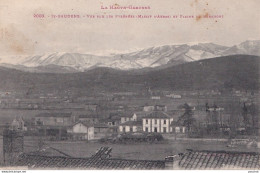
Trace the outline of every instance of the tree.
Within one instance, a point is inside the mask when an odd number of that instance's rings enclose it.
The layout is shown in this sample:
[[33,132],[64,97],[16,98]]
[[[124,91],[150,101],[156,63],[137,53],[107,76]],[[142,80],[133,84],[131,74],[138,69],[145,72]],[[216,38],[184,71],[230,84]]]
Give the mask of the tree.
[[253,133],[256,134],[257,134],[257,130],[259,125],[259,110],[258,106],[257,106],[253,103],[249,106],[249,110],[248,111],[251,115],[252,119],[252,123]]
[[178,122],[179,123],[180,123],[187,128],[188,132],[190,132],[192,127],[193,125],[194,127],[195,118],[194,120],[192,109],[186,102],[183,106],[183,107],[185,110],[184,114],[183,115],[179,117]]
[[243,122],[246,127],[248,127],[250,124],[248,114],[248,109],[245,102],[243,104],[242,112]]

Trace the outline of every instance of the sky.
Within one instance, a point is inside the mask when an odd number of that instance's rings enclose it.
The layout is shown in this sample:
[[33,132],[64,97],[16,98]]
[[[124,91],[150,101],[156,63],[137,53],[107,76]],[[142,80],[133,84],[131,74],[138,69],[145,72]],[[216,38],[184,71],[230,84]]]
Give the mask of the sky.
[[[27,55],[34,55],[55,52],[87,53],[98,54],[105,54],[135,51],[144,48],[163,45],[170,45],[190,43],[212,42],[218,44],[229,46],[235,45],[247,40],[260,40],[260,0],[170,0],[21,0],[17,1],[13,0],[0,0],[0,56],[5,56],[14,55],[18,56]],[[135,18],[123,19],[115,18],[115,15],[163,15],[178,16],[178,19]],[[112,5],[123,6],[149,6],[151,10],[123,10],[101,9],[101,4],[103,7]],[[63,14],[73,14],[82,16],[78,19],[68,19],[52,18],[47,16]],[[212,19],[206,18],[179,18],[180,15],[197,16],[204,16],[207,15],[223,15],[223,18]],[[88,15],[113,15],[114,19],[102,19],[82,17]],[[34,14],[44,14],[46,18],[34,18]]]

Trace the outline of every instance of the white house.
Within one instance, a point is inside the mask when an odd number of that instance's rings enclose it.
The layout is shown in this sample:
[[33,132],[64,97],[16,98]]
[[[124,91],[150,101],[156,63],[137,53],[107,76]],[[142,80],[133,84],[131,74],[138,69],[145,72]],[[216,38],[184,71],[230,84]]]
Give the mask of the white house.
[[142,131],[142,121],[128,121],[119,125],[119,131],[120,133],[131,132],[135,132]]
[[67,133],[70,135],[73,140],[90,140],[94,139],[94,125],[92,123],[86,122],[79,122],[75,123],[72,127],[67,130]]
[[127,113],[123,115],[122,115],[121,119],[121,123],[124,123],[128,121],[138,121],[140,120],[141,122],[142,118],[143,117],[147,115],[147,112],[141,111],[140,112],[128,113],[127,115]]
[[143,109],[143,111],[147,112],[154,111],[155,107],[153,106],[144,106]]
[[161,99],[160,96],[151,96],[151,99],[154,100],[160,100]]
[[170,127],[171,123],[173,120],[173,118],[169,116],[169,115],[164,112],[160,111],[155,111],[142,118],[142,121],[143,131],[147,132],[164,133],[168,133],[172,132],[172,128]]

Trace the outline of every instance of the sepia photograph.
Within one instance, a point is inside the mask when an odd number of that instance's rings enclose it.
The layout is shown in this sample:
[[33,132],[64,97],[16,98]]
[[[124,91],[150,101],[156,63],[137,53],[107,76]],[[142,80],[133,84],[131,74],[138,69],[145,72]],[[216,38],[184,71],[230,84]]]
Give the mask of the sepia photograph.
[[257,173],[260,168],[260,57],[260,1],[256,0],[103,0],[0,0],[0,170],[4,173],[13,170],[25,171],[48,170],[122,170],[241,170]]

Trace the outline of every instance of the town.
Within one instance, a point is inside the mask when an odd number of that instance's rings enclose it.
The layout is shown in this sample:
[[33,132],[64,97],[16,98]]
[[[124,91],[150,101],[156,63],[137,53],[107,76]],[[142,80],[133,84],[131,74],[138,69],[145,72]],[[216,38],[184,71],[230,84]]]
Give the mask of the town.
[[[56,149],[64,153],[68,152],[62,147],[66,141],[81,145],[85,143],[88,147],[92,145],[100,146],[113,145],[125,146],[130,145],[143,145],[147,143],[164,146],[176,141],[195,140],[199,141],[198,143],[207,141],[216,142],[222,141],[220,148],[229,148],[244,147],[247,152],[249,148],[254,151],[258,146],[258,129],[256,100],[260,93],[234,90],[228,95],[223,96],[221,92],[217,90],[206,91],[158,91],[148,88],[146,92],[128,92],[100,93],[94,96],[89,93],[79,93],[71,90],[63,91],[62,95],[59,93],[34,93],[33,89],[29,89],[26,93],[27,97],[21,96],[15,92],[7,91],[1,92],[1,132],[4,134],[6,130],[22,133],[24,146],[22,150],[30,151],[55,144]],[[6,162],[8,154],[2,153],[5,161]]]

